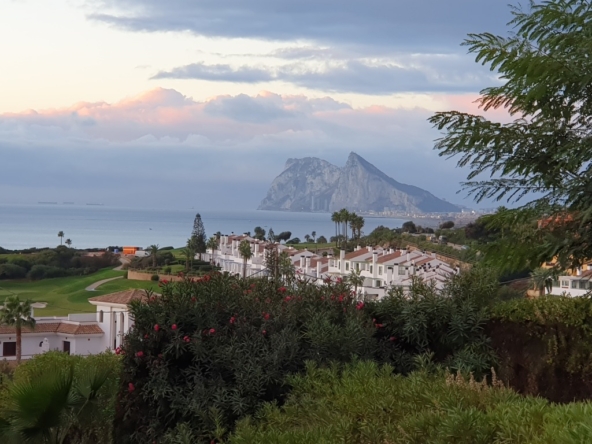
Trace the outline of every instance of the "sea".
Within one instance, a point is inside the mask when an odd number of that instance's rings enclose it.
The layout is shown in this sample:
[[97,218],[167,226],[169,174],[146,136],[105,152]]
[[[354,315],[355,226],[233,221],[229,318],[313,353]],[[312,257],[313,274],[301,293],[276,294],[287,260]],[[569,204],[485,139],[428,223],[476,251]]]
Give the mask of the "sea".
[[[336,232],[330,213],[301,213],[270,211],[238,211],[234,210],[212,211],[205,209],[143,209],[118,207],[102,205],[36,204],[0,204],[0,247],[11,250],[30,248],[53,247],[59,244],[58,231],[64,231],[64,240],[71,239],[73,248],[105,248],[109,246],[136,246],[145,248],[149,245],[183,247],[190,236],[196,214],[200,213],[208,237],[219,231],[223,234],[241,234],[253,230],[257,225],[268,231],[271,227],[276,235],[283,231],[290,231],[293,237],[299,237],[303,242],[305,235],[315,231],[318,238],[321,234],[328,239]],[[365,216],[364,233],[369,233],[381,224],[391,228],[399,227],[406,221],[399,219]]]

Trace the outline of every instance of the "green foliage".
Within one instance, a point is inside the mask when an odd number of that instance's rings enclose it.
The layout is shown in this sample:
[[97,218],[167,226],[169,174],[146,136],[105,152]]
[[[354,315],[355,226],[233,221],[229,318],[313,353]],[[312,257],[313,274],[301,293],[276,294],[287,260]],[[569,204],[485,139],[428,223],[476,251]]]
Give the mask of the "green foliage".
[[[352,303],[348,287],[340,282],[321,287],[296,281],[292,287],[279,286],[271,280],[249,281],[222,275],[212,275],[193,281],[163,285],[162,297],[151,299],[148,304],[132,304],[131,309],[136,325],[127,338],[123,350],[125,354],[121,412],[118,440],[125,441],[130,433],[134,442],[148,442],[161,438],[178,424],[187,423],[199,439],[206,442],[215,437],[219,427],[229,431],[237,419],[254,413],[264,401],[282,401],[289,388],[285,381],[285,375],[303,370],[305,359],[325,364],[330,361],[347,362],[354,356],[371,359],[375,349],[373,337],[375,329],[369,317]],[[129,392],[129,383],[134,384],[134,390]]]
[[91,443],[111,443],[112,421],[121,360],[113,354],[103,354],[86,357],[72,356],[57,352],[50,352],[35,357],[15,369],[12,381],[5,382],[0,393],[0,422],[3,426],[0,433],[5,442],[37,442],[58,443],[62,442]]
[[513,386],[526,393],[539,394],[553,400],[564,402],[568,402],[574,399],[586,399],[592,397],[592,387],[588,382],[592,376],[592,302],[590,297],[568,297],[547,296],[534,299],[516,299],[493,306],[491,319],[487,328],[493,347],[499,356],[501,376]]
[[21,266],[16,265],[11,263],[8,263],[0,265],[0,280],[5,279],[20,279],[25,278],[27,273],[27,269]]
[[287,241],[286,240],[286,244],[299,244],[301,242],[299,238],[297,237],[295,238],[293,238]]
[[433,374],[423,371],[407,376],[392,376],[392,368],[368,362],[358,362],[347,366],[341,373],[337,367],[321,369],[313,364],[307,365],[307,375],[290,378],[294,389],[286,404],[282,408],[269,404],[260,410],[259,415],[242,420],[229,440],[230,444],[270,444],[363,443],[368,444],[423,443],[444,444],[537,443],[579,443],[592,441],[592,404],[578,403],[560,407],[538,398],[522,397],[497,383],[493,386],[460,377],[445,376],[440,372]]
[[318,244],[326,244],[327,242],[327,241],[326,237],[321,235],[321,237],[320,235],[316,241]]
[[[518,263],[516,269],[527,266],[526,260],[558,257],[562,265],[570,268],[592,257],[592,203],[589,191],[592,185],[592,139],[588,136],[592,114],[592,96],[589,91],[592,68],[592,62],[588,56],[592,47],[592,36],[589,31],[592,18],[592,5],[589,0],[563,0],[531,3],[528,9],[514,8],[511,34],[505,37],[486,33],[469,35],[465,43],[478,62],[489,66],[503,81],[503,85],[483,89],[480,104],[484,110],[505,108],[517,118],[511,122],[503,124],[475,115],[453,111],[435,114],[431,119],[434,126],[446,133],[435,145],[444,157],[459,156],[458,165],[471,168],[465,187],[478,201],[491,198],[517,201],[523,198],[534,198],[530,203],[499,217],[515,215],[514,225],[504,227],[518,234],[501,246],[514,246],[514,252],[509,248],[489,249],[488,254],[500,258],[499,263],[509,259]],[[535,220],[549,217],[550,223],[532,227]]]
[[414,280],[408,295],[398,288],[391,290],[389,296],[377,303],[367,304],[369,312],[373,317],[378,328],[377,338],[380,346],[380,361],[392,364],[398,373],[407,373],[415,369],[414,357],[421,354],[431,354],[433,361],[444,365],[454,370],[472,371],[479,375],[486,373],[491,366],[494,359],[484,328],[489,318],[489,306],[496,298],[498,286],[497,276],[484,269],[477,268],[451,278],[442,291],[437,291],[433,286],[425,284],[420,280]]
[[153,274],[151,277],[151,281],[158,282],[160,278],[158,274]]

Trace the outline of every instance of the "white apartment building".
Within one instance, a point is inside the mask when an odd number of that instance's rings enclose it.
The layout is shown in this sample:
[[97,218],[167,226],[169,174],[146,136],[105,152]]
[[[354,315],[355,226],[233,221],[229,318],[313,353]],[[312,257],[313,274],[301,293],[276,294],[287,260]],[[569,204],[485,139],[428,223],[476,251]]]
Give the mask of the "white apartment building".
[[583,296],[591,292],[592,292],[592,263],[589,263],[580,268],[577,269],[573,275],[564,275],[560,276],[553,283],[552,289],[550,294],[559,296],[563,295],[572,297]]
[[[360,291],[367,297],[382,298],[391,286],[396,286],[408,289],[414,277],[419,277],[441,289],[449,275],[458,273],[459,269],[437,258],[435,253],[406,250],[398,250],[368,247],[364,248],[359,247],[354,251],[346,254],[342,249],[339,258],[322,256],[307,250],[298,250],[290,246],[273,243],[274,247],[289,254],[296,273],[301,278],[311,280],[321,284],[326,277],[345,278],[354,270],[359,271],[364,278],[364,283]],[[247,261],[247,276],[266,276],[265,250],[272,244],[243,235],[233,236],[221,236],[218,248],[214,251],[209,250],[202,256],[204,260],[212,260],[226,272],[242,275],[244,261],[239,252],[239,245],[244,240],[250,241],[253,257]]]

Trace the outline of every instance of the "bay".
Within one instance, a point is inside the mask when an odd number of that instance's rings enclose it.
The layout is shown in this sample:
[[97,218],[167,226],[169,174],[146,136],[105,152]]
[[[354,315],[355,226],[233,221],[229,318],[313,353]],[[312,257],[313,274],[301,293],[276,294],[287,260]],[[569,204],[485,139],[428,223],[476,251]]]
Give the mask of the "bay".
[[[73,248],[100,248],[126,245],[144,247],[153,244],[178,247],[184,246],[192,231],[194,217],[199,211],[208,237],[219,231],[223,234],[241,234],[261,225],[267,232],[271,227],[277,235],[283,231],[292,231],[292,237],[298,237],[304,242],[304,235],[316,231],[317,237],[323,235],[329,239],[334,233],[335,229],[329,213],[299,213],[268,211],[210,211],[206,209],[146,209],[114,207],[99,205],[48,205],[40,204],[26,205],[0,204],[0,246],[9,250],[37,247],[52,247],[59,244],[58,231],[64,231],[65,235],[64,240],[71,239]],[[378,226],[383,225],[392,228],[400,227],[405,220],[366,216],[363,232],[369,233]]]

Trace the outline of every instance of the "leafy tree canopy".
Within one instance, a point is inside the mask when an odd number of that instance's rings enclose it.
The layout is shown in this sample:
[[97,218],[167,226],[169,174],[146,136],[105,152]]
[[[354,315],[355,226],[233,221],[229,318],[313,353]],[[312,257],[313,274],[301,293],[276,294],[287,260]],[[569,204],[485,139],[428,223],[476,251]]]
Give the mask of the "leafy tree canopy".
[[563,266],[575,266],[592,257],[592,162],[592,121],[592,61],[589,55],[592,49],[592,2],[588,0],[559,0],[531,4],[527,9],[513,8],[513,19],[509,24],[513,32],[507,36],[499,36],[488,33],[470,34],[464,43],[476,57],[476,61],[499,73],[503,84],[483,89],[479,103],[483,110],[506,109],[514,119],[509,123],[498,123],[482,116],[454,111],[437,113],[429,121],[445,134],[435,145],[441,156],[458,158],[458,166],[471,168],[464,188],[478,201],[491,198],[513,202],[531,200],[517,209],[500,211],[488,220],[488,227],[506,230],[501,245],[488,254],[499,263],[512,263],[515,268],[537,265],[555,255]]

